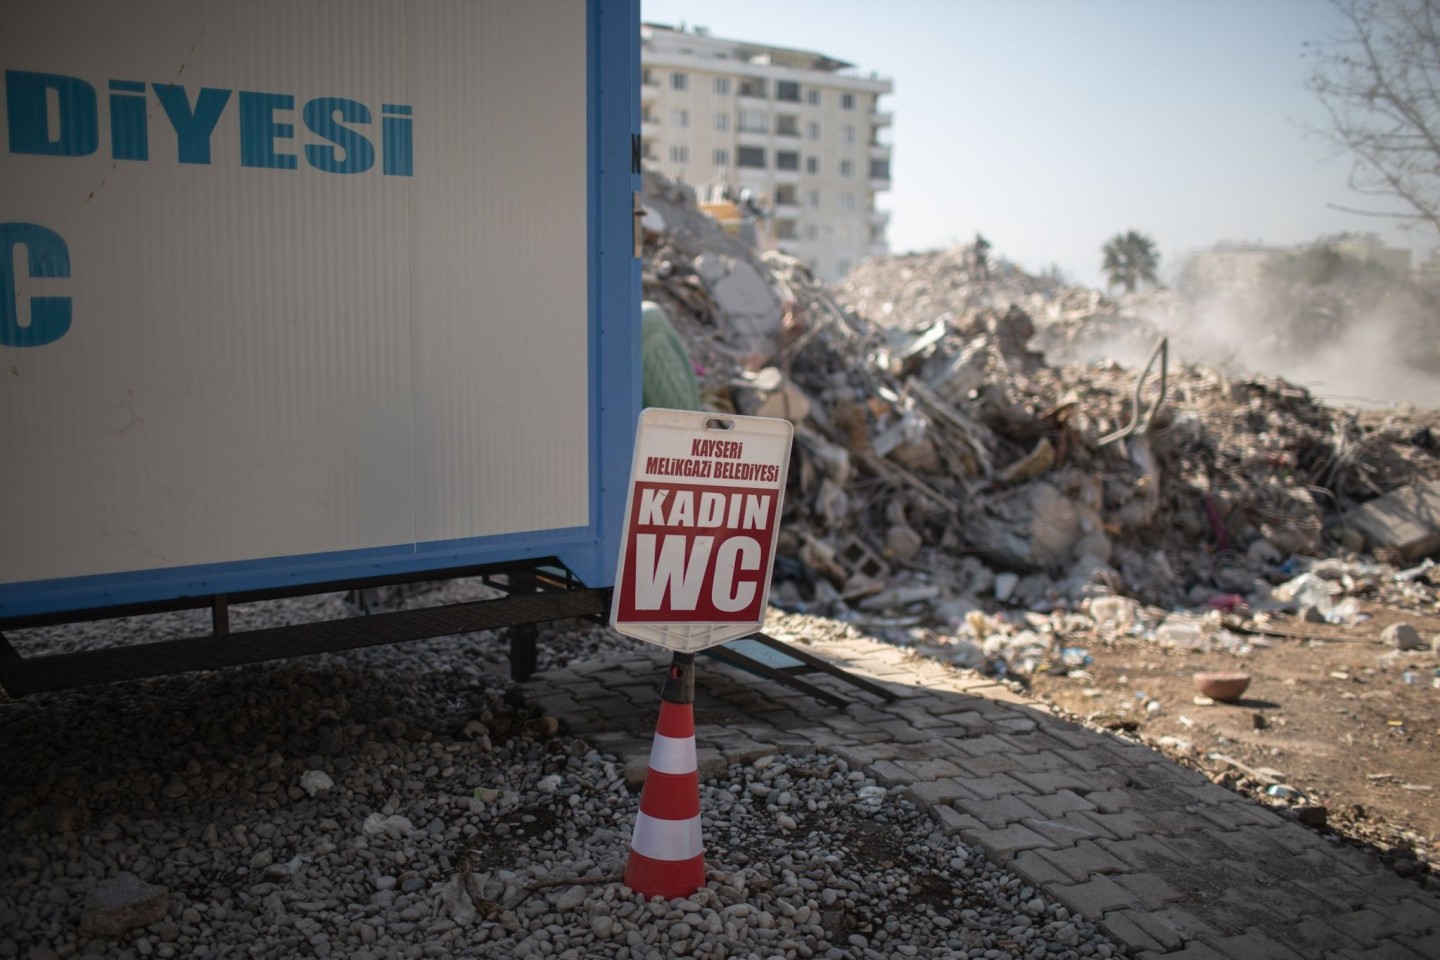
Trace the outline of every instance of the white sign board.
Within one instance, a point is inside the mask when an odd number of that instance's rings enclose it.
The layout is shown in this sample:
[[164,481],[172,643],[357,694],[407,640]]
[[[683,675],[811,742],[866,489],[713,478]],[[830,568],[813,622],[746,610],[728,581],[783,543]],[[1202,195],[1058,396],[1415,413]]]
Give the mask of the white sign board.
[[649,408],[642,412],[635,448],[611,616],[612,626],[621,633],[686,653],[754,634],[763,626],[794,427],[786,420]]
[[0,499],[0,584],[283,558],[398,556],[431,545],[584,527],[591,520],[591,374],[587,2],[353,1],[108,3],[50,0],[7,7],[0,42],[5,120],[0,129]]

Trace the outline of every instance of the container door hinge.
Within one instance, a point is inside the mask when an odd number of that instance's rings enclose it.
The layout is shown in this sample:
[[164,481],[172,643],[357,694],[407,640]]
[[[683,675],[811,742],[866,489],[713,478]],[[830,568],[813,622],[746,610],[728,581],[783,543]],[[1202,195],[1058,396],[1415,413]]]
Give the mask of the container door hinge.
[[644,215],[644,211],[640,193],[636,192],[633,195],[632,219],[633,229],[634,258],[639,259],[643,257],[643,230],[641,221]]

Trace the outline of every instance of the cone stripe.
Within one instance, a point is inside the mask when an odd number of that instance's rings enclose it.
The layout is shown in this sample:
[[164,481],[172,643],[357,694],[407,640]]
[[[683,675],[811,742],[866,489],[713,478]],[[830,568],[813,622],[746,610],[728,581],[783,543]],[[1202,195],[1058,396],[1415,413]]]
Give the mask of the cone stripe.
[[705,871],[703,854],[689,860],[678,862],[656,860],[631,850],[625,873],[625,884],[638,891],[644,891],[647,897],[658,895],[667,899],[686,897],[705,886]]
[[697,815],[683,820],[662,819],[650,816],[642,811],[637,814],[632,841],[632,854],[637,854],[654,860],[669,861],[684,861],[703,855],[701,827],[701,817]]
[[648,773],[642,793],[640,810],[650,816],[658,819],[681,820],[697,816],[700,812],[698,773],[692,770],[689,774],[663,774],[652,770]]
[[657,726],[657,733],[670,738],[679,739],[695,737],[693,706],[687,703],[683,704],[662,701]]
[[649,760],[649,769],[658,773],[671,774],[682,774],[696,771],[698,767],[695,741],[693,736],[682,738],[672,737],[657,733],[654,738]]

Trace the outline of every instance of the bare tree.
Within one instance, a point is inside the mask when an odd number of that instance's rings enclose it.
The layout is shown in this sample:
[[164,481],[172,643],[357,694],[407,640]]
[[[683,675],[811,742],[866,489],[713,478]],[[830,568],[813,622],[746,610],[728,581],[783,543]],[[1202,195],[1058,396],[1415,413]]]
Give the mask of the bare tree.
[[1430,226],[1440,233],[1440,0],[1331,0],[1344,16],[1345,32],[1339,39],[1309,45],[1308,55],[1314,64],[1310,84],[1330,116],[1326,137],[1354,159],[1349,183],[1359,194],[1399,199],[1410,211],[1397,213],[1359,210],[1349,211],[1396,218]]

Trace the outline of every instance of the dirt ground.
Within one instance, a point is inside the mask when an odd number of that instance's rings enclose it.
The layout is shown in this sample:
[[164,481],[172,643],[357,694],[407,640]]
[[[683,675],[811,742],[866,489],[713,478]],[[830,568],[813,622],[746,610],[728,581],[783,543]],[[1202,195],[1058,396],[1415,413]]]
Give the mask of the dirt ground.
[[[1440,875],[1440,660],[1428,643],[1440,633],[1440,611],[1387,608],[1372,604],[1361,608],[1370,619],[1343,625],[1303,623],[1288,615],[1264,621],[1236,617],[1229,627],[1267,632],[1243,634],[1251,649],[1245,653],[1167,649],[1141,636],[1071,636],[1070,644],[1085,649],[1093,660],[1082,668],[1031,677],[1031,692],[1091,725],[1130,730],[1173,758],[1202,769],[1215,780],[1290,812],[1320,829],[1372,846],[1404,876]],[[1252,683],[1238,701],[1206,703],[1198,698],[1193,675],[1199,671],[1237,671],[1249,673]],[[1384,627],[1399,620],[1412,624],[1428,642],[1424,650],[1398,654],[1379,638]]]

